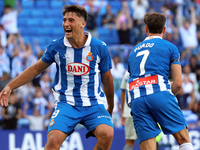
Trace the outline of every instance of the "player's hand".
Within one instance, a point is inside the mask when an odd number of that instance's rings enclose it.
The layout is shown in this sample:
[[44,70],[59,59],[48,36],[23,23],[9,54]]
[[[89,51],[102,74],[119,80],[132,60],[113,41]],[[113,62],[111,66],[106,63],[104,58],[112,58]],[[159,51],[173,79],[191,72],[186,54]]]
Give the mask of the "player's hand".
[[127,118],[123,117],[123,112],[121,116],[121,121],[122,125],[126,126],[125,125],[125,119]]
[[0,102],[1,106],[3,106],[7,107],[8,105],[8,97],[10,96],[11,90],[9,86],[7,86],[1,91],[0,96]]
[[111,109],[107,108],[107,110],[112,117],[112,115],[113,109]]

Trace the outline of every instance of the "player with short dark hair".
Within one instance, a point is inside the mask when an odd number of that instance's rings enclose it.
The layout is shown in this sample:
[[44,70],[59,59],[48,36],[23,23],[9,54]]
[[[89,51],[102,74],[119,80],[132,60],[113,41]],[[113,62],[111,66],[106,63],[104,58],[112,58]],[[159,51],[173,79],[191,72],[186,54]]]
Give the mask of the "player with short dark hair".
[[[42,72],[55,61],[57,70],[52,90],[55,98],[55,110],[50,119],[48,130],[48,138],[45,146],[45,150],[58,150],[61,146],[63,142],[74,130],[75,126],[79,123],[83,124],[88,129],[87,137],[94,136],[97,138],[97,143],[94,148],[96,150],[110,150],[114,133],[112,119],[111,117],[114,104],[114,92],[113,79],[110,71],[111,67],[111,60],[108,49],[105,43],[97,39],[93,38],[89,32],[84,31],[87,19],[87,12],[84,7],[76,5],[65,6],[63,13],[63,27],[65,36],[53,41],[48,47],[41,59],[36,63],[27,69],[15,79],[8,84],[2,91],[0,94],[0,101],[2,106],[8,106],[7,100],[11,92],[12,91],[17,88],[33,79]],[[108,106],[107,111],[104,106],[105,96],[106,95]],[[103,88],[100,86],[102,81],[103,85]],[[101,81],[100,80],[100,74],[101,76]]]
[[[146,25],[145,29],[147,36],[144,41],[135,46],[130,53],[128,60],[128,70],[130,74],[129,85],[129,92],[131,99],[128,103],[131,107],[131,111],[133,118],[136,131],[141,150],[156,150],[156,142],[155,137],[160,133],[160,129],[157,123],[159,123],[162,129],[165,134],[172,134],[180,146],[180,150],[194,150],[190,141],[187,124],[182,112],[178,105],[178,102],[175,96],[178,93],[182,86],[182,71],[179,58],[179,52],[176,46],[166,40],[162,39],[164,33],[166,29],[165,25],[166,17],[162,14],[154,12],[155,13],[147,13],[144,17],[144,21]],[[170,82],[168,78],[170,70],[173,81],[170,86]]]

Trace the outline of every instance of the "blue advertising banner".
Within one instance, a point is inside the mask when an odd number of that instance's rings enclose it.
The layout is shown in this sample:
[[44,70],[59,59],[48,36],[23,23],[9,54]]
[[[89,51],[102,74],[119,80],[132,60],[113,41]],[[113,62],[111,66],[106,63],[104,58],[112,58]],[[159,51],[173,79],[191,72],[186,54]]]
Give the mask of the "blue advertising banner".
[[[0,150],[44,150],[44,146],[46,142],[47,138],[47,130],[41,131],[34,131],[19,129],[21,130],[0,130]],[[83,129],[77,130],[72,134],[64,141],[60,150],[92,150],[94,146],[96,143],[96,139],[92,137],[86,139],[85,135],[87,131],[84,127]],[[179,150],[179,147],[174,138],[172,135],[162,135],[162,139],[161,140],[158,144],[158,149],[161,150]],[[125,143],[124,134],[124,130],[122,129],[115,129],[115,132],[111,150],[123,150],[124,145]],[[194,150],[200,150],[200,128],[195,128],[197,129],[190,129],[189,132],[192,144],[193,144]],[[140,150],[139,147],[138,140],[137,142],[136,140],[135,145],[133,150]]]
[[[47,138],[47,130],[43,131],[37,131],[39,132],[34,131],[26,130],[19,129],[21,130],[0,130],[0,150],[44,150],[44,146],[46,142]],[[87,132],[85,128],[82,129],[78,130],[77,130],[72,134],[64,141],[60,150],[92,150],[96,143],[96,138],[92,137],[86,139],[85,135]],[[111,145],[113,150],[122,149],[125,143],[124,136],[124,131],[122,130],[118,130],[115,134],[114,138],[115,144]]]

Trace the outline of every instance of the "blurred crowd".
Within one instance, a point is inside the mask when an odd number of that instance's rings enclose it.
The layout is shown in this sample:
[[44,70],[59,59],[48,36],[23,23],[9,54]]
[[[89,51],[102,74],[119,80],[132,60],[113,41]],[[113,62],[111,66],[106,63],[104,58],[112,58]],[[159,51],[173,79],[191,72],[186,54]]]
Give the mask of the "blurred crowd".
[[[200,38],[200,0],[62,0],[63,4],[78,4],[84,6],[88,12],[88,20],[86,28],[95,38],[99,38],[99,28],[104,29],[112,36],[112,38],[104,37],[109,41],[103,41],[106,43],[113,41],[113,30],[117,33],[114,37],[117,38],[118,43],[114,44],[108,44],[112,60],[113,67],[111,71],[113,76],[115,91],[115,106],[113,114],[114,126],[120,128],[124,126],[121,123],[121,106],[120,102],[121,92],[120,88],[122,79],[127,68],[127,60],[129,53],[135,45],[143,40],[146,35],[144,29],[143,17],[146,12],[157,12],[164,13],[167,18],[166,26],[167,28],[164,38],[177,46],[179,50],[182,67],[182,78],[183,82],[181,91],[177,96],[180,107],[183,111],[190,128],[195,128],[200,126]],[[28,128],[32,130],[42,130],[47,128],[49,119],[54,109],[54,100],[51,89],[54,78],[56,67],[53,63],[48,69],[32,81],[14,91],[9,98],[9,107],[0,107],[0,128],[5,129]],[[24,9],[21,5],[22,1],[30,1],[28,0],[4,0],[4,7],[1,11],[0,22],[0,92],[8,82],[19,75],[24,70],[40,59],[44,51],[40,46],[37,39],[31,43],[26,43],[21,33],[23,29],[19,30],[19,26],[17,22],[18,16]]]

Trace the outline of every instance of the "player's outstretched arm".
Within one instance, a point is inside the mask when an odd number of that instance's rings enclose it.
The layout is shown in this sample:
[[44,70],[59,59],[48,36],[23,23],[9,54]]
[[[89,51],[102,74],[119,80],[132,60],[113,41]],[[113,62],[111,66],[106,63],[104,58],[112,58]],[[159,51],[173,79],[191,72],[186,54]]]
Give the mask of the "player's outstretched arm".
[[33,65],[28,68],[22,72],[19,76],[6,85],[6,87],[1,91],[0,96],[0,102],[1,106],[8,106],[8,104],[7,100],[10,95],[11,92],[15,89],[25,84],[33,79],[48,67],[50,64],[43,62],[41,59]]
[[113,78],[111,73],[110,70],[108,72],[104,73],[101,74],[101,80],[103,84],[103,88],[107,99],[108,106],[107,110],[110,114],[112,117],[112,113],[114,106],[114,89]]
[[182,86],[182,69],[180,65],[178,64],[172,64],[171,67],[171,74],[173,81],[171,85],[172,93],[175,95],[177,95],[180,90]]

